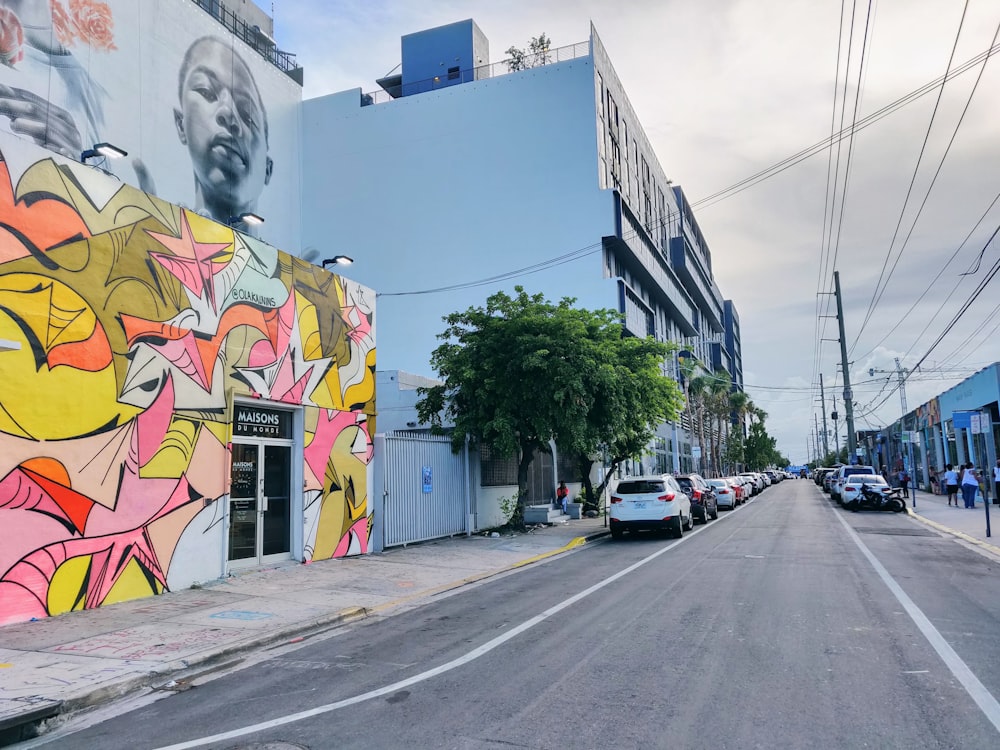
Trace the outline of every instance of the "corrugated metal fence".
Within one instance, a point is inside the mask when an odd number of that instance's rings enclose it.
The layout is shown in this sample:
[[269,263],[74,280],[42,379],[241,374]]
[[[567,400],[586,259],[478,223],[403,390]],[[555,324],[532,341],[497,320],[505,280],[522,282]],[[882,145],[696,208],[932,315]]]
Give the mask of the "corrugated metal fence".
[[450,438],[438,436],[389,433],[384,435],[382,471],[382,514],[381,525],[383,546],[388,547],[464,533],[469,522],[468,470],[465,450],[458,454],[452,453]]

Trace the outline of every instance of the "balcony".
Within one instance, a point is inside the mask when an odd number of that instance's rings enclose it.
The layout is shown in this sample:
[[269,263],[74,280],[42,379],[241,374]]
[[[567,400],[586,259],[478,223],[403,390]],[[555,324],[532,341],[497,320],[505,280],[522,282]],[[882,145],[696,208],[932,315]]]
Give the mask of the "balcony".
[[220,0],[192,0],[195,4],[201,8],[270,63],[301,85],[303,81],[303,71],[295,60],[296,55],[277,49],[276,42],[257,26],[252,26],[231,10]]
[[[521,68],[515,68],[511,59],[458,71],[403,85],[400,76],[393,76],[391,80],[387,78],[385,89],[361,94],[361,106],[367,106],[386,103],[394,99],[476,81],[494,78],[521,71]],[[590,41],[585,41],[551,50],[537,55],[528,55],[523,70],[590,56]]]

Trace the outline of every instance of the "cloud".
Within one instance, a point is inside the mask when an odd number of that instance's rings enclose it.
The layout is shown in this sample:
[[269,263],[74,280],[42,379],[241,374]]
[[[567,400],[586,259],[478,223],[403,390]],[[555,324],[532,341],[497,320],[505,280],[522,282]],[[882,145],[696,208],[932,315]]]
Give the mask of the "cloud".
[[[994,179],[1000,168],[1000,140],[996,136],[996,113],[1000,111],[1000,65],[988,65],[932,193],[869,323],[861,329],[884,263],[892,266],[964,107],[978,70],[963,74],[946,86],[927,145],[922,145],[936,104],[936,91],[856,135],[851,153],[845,140],[839,151],[841,176],[851,167],[846,199],[827,189],[827,168],[836,166],[837,152],[818,155],[716,205],[694,209],[712,254],[714,272],[724,297],[734,299],[741,317],[746,381],[777,388],[803,383],[817,398],[819,372],[832,392],[838,390],[839,347],[833,342],[817,342],[817,294],[832,291],[832,255],[844,286],[845,320],[849,342],[859,335],[853,368],[893,369],[895,355],[913,363],[925,352],[996,258],[996,245],[988,251],[979,277],[964,280],[951,294],[958,273],[971,266],[1000,217],[997,206],[978,230],[972,230],[998,191]],[[490,39],[491,59],[498,62],[509,45],[521,46],[544,30],[558,47],[587,39],[591,18],[666,173],[696,202],[830,136],[836,79],[842,82],[849,39],[838,39],[840,5],[767,0],[685,1],[514,0],[490,4],[456,0],[419,5],[393,0],[340,2],[332,14],[327,3],[286,0],[276,8],[276,35],[305,67],[307,97],[357,87],[367,91],[398,62],[401,35],[472,17]],[[963,8],[935,0],[912,0],[906,3],[880,3],[869,25],[865,75],[857,78],[863,19],[857,18],[847,95],[837,100],[836,131],[843,103],[848,124],[859,84],[860,113],[868,114],[945,73]],[[939,370],[912,381],[907,394],[911,408],[949,387],[975,366],[1000,358],[997,336],[975,330],[993,311],[995,292],[982,296],[929,359]],[[767,391],[768,428],[794,462],[802,462],[818,405],[799,390]],[[956,65],[987,49],[1000,17],[1000,8],[991,3],[972,3],[954,57]],[[898,393],[867,419],[876,424],[899,418]],[[922,147],[925,154],[904,214],[903,205]],[[857,386],[860,410],[878,390]],[[819,324],[822,337],[836,338],[835,320]],[[950,265],[945,262],[971,231],[973,237]],[[930,285],[931,291],[912,312],[909,307]],[[832,220],[834,242],[827,249],[826,235]],[[553,248],[553,256],[576,248]],[[841,70],[835,67],[841,40]]]

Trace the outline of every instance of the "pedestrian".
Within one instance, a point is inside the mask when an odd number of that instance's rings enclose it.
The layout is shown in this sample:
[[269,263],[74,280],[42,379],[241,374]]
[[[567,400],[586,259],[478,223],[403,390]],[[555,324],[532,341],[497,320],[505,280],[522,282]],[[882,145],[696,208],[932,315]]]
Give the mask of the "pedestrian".
[[560,481],[556,494],[557,503],[561,508],[564,513],[567,511],[567,506],[569,491],[564,481]]
[[[929,473],[929,481],[933,495],[937,495],[940,494],[939,482],[938,481],[938,476],[935,470],[931,469]],[[1000,466],[1000,461],[998,461],[998,466]]]
[[900,472],[899,482],[902,489],[904,498],[909,498],[909,484],[910,478],[908,472],[904,470]]
[[1000,505],[1000,459],[997,459],[996,465],[993,469],[994,491],[993,504]]
[[948,504],[951,507],[953,500],[956,508],[957,506],[957,495],[959,484],[958,472],[954,471],[953,464],[946,464],[946,470],[944,476],[944,480],[947,492]]
[[971,462],[966,464],[965,469],[962,475],[961,486],[964,504],[966,509],[974,509],[976,494],[979,488],[979,479]]

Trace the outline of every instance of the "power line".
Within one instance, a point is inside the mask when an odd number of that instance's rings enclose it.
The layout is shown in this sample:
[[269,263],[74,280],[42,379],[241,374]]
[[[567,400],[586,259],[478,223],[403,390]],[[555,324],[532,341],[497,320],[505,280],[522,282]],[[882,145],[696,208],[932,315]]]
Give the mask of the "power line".
[[[967,101],[966,106],[952,134],[952,138],[941,159],[937,170],[930,184],[904,243],[900,248],[891,269],[886,273],[890,259],[911,197],[944,91],[944,84],[940,87],[911,178],[890,245],[887,251],[873,297],[869,304],[866,314],[851,348],[852,352],[880,301],[896,268],[925,205],[939,173],[954,141],[985,68],[985,60]],[[958,44],[968,7],[968,0],[966,0],[946,69],[945,77],[951,67]],[[996,41],[996,33],[992,41]],[[1000,25],[996,31],[1000,32]]]
[[[693,208],[701,206],[708,207],[717,203],[774,176],[808,158],[821,152],[849,134],[846,128],[832,136],[803,149],[796,153],[730,186],[688,204]],[[864,129],[894,112],[933,91],[939,86],[966,72],[986,58],[1000,51],[1000,45],[996,45],[975,56],[945,75],[933,80],[861,119],[851,128],[854,133]]]

